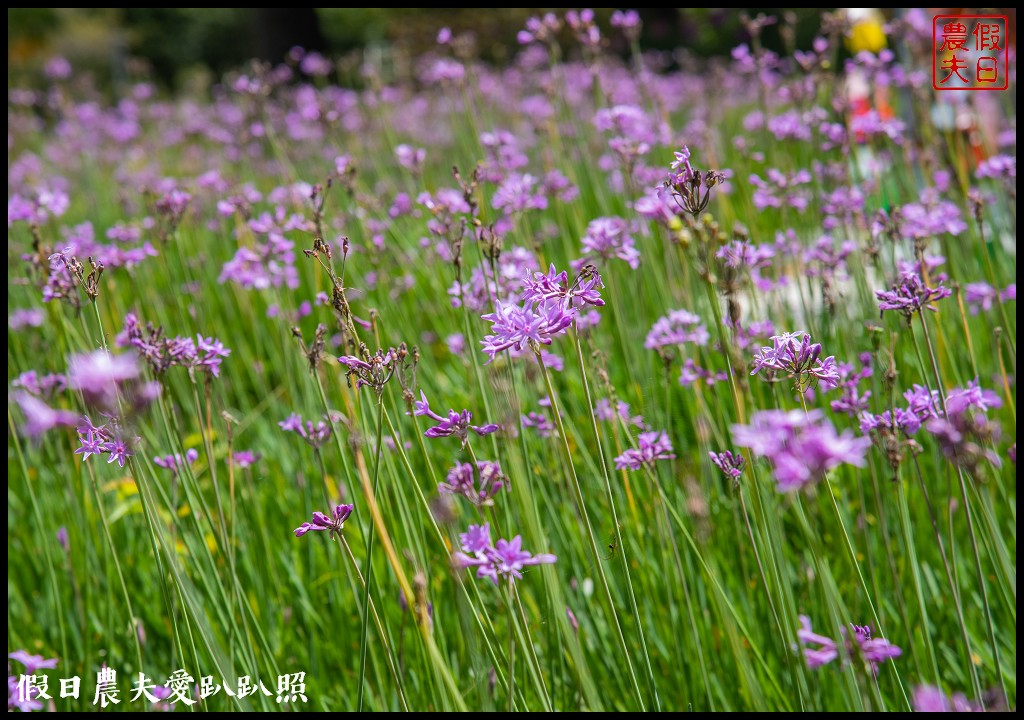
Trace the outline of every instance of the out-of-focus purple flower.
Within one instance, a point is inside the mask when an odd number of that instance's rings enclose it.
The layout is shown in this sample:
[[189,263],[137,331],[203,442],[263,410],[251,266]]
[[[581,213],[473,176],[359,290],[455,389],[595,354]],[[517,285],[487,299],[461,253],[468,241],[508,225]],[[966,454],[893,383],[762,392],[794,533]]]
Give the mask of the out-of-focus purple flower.
[[71,77],[72,71],[71,63],[65,58],[61,56],[54,56],[45,63],[44,70],[46,77],[52,80],[63,80]]
[[130,354],[114,355],[103,350],[98,350],[88,354],[73,356],[70,361],[67,374],[69,387],[82,393],[87,402],[94,403],[107,407],[115,407],[117,399],[117,395],[122,385],[136,379],[140,372],[136,358]]
[[24,650],[18,650],[7,655],[9,658],[24,665],[26,674],[34,674],[39,670],[56,668],[58,664],[58,658],[47,659],[40,655],[33,655]]
[[652,327],[645,340],[645,348],[653,349],[692,342],[701,346],[706,345],[710,338],[708,331],[701,321],[700,317],[686,310],[680,309],[670,311],[667,315],[659,319]]
[[335,507],[331,516],[314,510],[312,517],[312,522],[305,522],[293,531],[296,537],[301,537],[311,531],[327,531],[332,539],[343,530],[344,524],[353,511],[354,506],[350,504],[340,504]]
[[533,210],[541,210],[546,208],[548,204],[547,198],[540,187],[538,188],[538,179],[531,174],[512,173],[500,182],[492,198],[492,204],[495,209],[503,211],[506,215]]
[[813,177],[809,171],[805,169],[797,171],[791,175],[787,175],[776,169],[770,167],[766,172],[767,179],[762,179],[758,174],[750,174],[749,181],[755,188],[752,199],[756,209],[761,210],[769,208],[780,208],[787,206],[801,212],[805,211],[810,203],[811,195],[809,190],[805,187],[813,181]]
[[823,635],[813,632],[809,616],[799,615],[800,627],[797,632],[797,637],[803,648],[803,654],[809,669],[816,669],[830,663],[838,657],[835,641]]
[[330,438],[332,431],[326,417],[315,424],[311,421],[304,421],[300,415],[293,413],[287,418],[277,424],[281,429],[298,434],[307,444],[315,450],[319,449]]
[[426,150],[422,148],[416,148],[407,144],[401,144],[395,147],[395,154],[399,164],[403,167],[415,173],[420,172],[426,157]]
[[233,453],[232,460],[238,467],[244,468],[249,467],[258,462],[261,457],[259,453],[256,453],[250,450],[241,450]]
[[588,225],[587,231],[582,240],[582,244],[584,255],[583,264],[598,258],[605,260],[616,258],[623,260],[633,269],[637,269],[640,264],[640,255],[630,234],[630,227],[628,221],[619,217],[602,217],[591,221]]
[[762,373],[771,380],[778,373],[782,373],[794,380],[798,390],[804,391],[820,382],[827,388],[832,389],[838,387],[840,380],[839,370],[833,355],[821,359],[822,349],[820,344],[812,342],[811,336],[803,331],[797,331],[771,337],[772,346],[765,346],[755,353],[752,375]]
[[465,337],[460,333],[456,333],[446,337],[445,341],[448,349],[451,354],[461,356],[465,351]]
[[884,638],[876,638],[872,636],[872,629],[865,625],[851,625],[853,636],[852,642],[848,639],[851,656],[857,657],[866,662],[873,671],[877,672],[878,666],[888,660],[894,659],[902,654],[902,650]]
[[981,178],[989,178],[1009,180],[1011,179],[1015,181],[1016,171],[1016,160],[1015,156],[1005,155],[994,155],[979,163],[976,172],[976,177]]
[[717,372],[698,366],[692,358],[687,358],[682,364],[678,381],[681,386],[688,387],[702,379],[706,385],[710,386],[728,379],[728,375],[724,372],[719,371]]
[[610,20],[611,26],[622,30],[627,39],[634,41],[639,38],[642,27],[642,22],[639,14],[636,10],[630,9],[625,11],[619,10],[615,10],[612,14]]
[[928,685],[916,686],[913,692],[912,702],[914,711],[920,713],[955,712],[976,712],[977,710],[962,693],[955,693],[951,696],[947,696],[941,689]]
[[981,282],[976,283],[970,283],[963,286],[963,297],[972,315],[976,315],[980,311],[987,311],[991,310],[994,300],[998,297],[998,291],[987,283]]
[[732,425],[733,439],[740,446],[749,448],[754,455],[768,458],[772,464],[779,492],[798,490],[821,479],[826,472],[844,464],[862,467],[865,463],[865,455],[872,442],[869,438],[855,436],[848,430],[839,435],[832,424],[819,409],[808,412],[769,410],[755,413],[749,425]]
[[471,424],[472,416],[471,412],[467,409],[460,412],[450,409],[446,418],[432,411],[424,393],[421,390],[421,400],[415,402],[414,415],[419,416],[425,416],[435,420],[438,424],[425,431],[424,436],[433,438],[455,436],[461,440],[463,445],[467,443],[469,430],[479,435],[483,436],[499,430],[500,426],[496,424],[489,424],[478,426]]
[[991,408],[997,408],[1002,406],[1002,400],[992,391],[979,387],[978,378],[970,381],[966,388],[956,388],[949,391],[946,400],[946,410],[949,415],[961,414],[972,407],[981,412],[985,412]]
[[522,570],[527,567],[542,564],[553,564],[557,558],[550,554],[542,554],[534,555],[522,550],[522,538],[517,535],[511,540],[499,539],[495,545],[491,544],[489,524],[480,526],[474,525],[469,527],[468,531],[460,536],[462,547],[461,551],[454,553],[452,558],[453,566],[459,569],[477,568],[477,577],[491,579],[497,586],[500,576],[506,576],[510,580],[523,578]]
[[62,526],[57,529],[56,537],[59,544],[66,554],[70,548],[69,541],[69,535],[66,526]]
[[594,414],[597,419],[610,422],[615,420],[616,416],[621,417],[625,423],[643,429],[648,428],[641,415],[631,415],[629,404],[619,400],[617,402],[617,411],[612,409],[611,402],[605,398],[601,398],[594,407]]
[[44,402],[26,392],[15,392],[14,397],[25,417],[25,423],[22,428],[23,432],[30,438],[36,438],[57,427],[75,426],[79,417],[73,412],[51,408]]
[[662,431],[652,431],[639,434],[636,448],[630,448],[614,459],[617,470],[639,470],[645,467],[653,467],[656,460],[670,460],[675,458],[672,445],[666,433]]
[[868,409],[872,393],[869,389],[862,393],[859,388],[860,382],[865,379],[871,377],[873,373],[870,353],[864,353],[860,356],[861,370],[855,371],[853,365],[848,363],[839,363],[840,386],[842,394],[839,399],[830,402],[832,411],[854,416]]
[[940,199],[933,189],[922,192],[922,202],[905,205],[899,208],[900,226],[904,234],[912,238],[921,240],[946,234],[957,236],[966,231],[967,226],[963,219],[959,206],[952,202]]
[[37,308],[21,308],[10,311],[8,324],[10,329],[14,331],[18,331],[28,327],[38,327],[42,326],[45,317],[43,311]]
[[158,466],[171,471],[173,475],[177,475],[180,470],[187,464],[194,463],[198,458],[199,454],[197,450],[193,448],[186,449],[184,461],[179,453],[164,456],[160,456],[153,458],[153,462]]
[[504,474],[497,462],[487,461],[476,462],[476,467],[470,463],[457,463],[448,473],[445,482],[439,484],[438,492],[442,494],[461,495],[477,506],[486,506],[494,504],[494,498],[501,489],[508,486],[508,479]]
[[742,474],[745,463],[745,459],[738,451],[734,453],[731,451],[727,450],[719,453],[709,452],[709,457],[716,467],[727,477],[736,482]]
[[555,425],[546,415],[532,411],[521,416],[521,421],[524,428],[527,427],[533,428],[541,438],[557,437],[557,429]]
[[563,25],[555,14],[550,12],[540,16],[529,17],[525,24],[525,29],[518,32],[517,39],[520,44],[527,45],[534,42],[545,43],[554,42],[556,35]]

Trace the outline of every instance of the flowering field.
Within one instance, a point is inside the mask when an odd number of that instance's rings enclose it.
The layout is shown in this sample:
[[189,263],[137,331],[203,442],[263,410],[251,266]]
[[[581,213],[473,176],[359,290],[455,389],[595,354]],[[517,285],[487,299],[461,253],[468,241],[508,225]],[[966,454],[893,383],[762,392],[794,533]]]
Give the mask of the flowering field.
[[[502,70],[474,61],[467,37],[441,29],[435,51],[407,65],[369,60],[354,69],[297,49],[277,66],[254,64],[192,93],[167,98],[142,78],[125,77],[113,102],[58,57],[36,89],[9,88],[8,593],[9,709],[592,710],[812,710],[1003,709],[1016,707],[1015,264],[1015,93],[985,93],[990,135],[942,121],[974,101],[930,89],[931,17],[917,11],[887,30],[897,49],[840,58],[847,27],[828,15],[812,48],[777,56],[759,43],[773,18],[750,20],[751,42],[718,61],[638,53],[636,15],[617,12],[610,28],[574,12],[532,19],[520,34],[521,52]],[[627,60],[604,51],[603,34],[634,41]]]

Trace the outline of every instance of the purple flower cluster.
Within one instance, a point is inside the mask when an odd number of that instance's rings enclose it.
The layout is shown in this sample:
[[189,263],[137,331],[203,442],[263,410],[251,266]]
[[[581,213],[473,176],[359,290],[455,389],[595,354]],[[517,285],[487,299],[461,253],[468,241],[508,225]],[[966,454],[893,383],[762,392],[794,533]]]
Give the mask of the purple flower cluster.
[[332,540],[336,534],[341,534],[345,523],[354,510],[354,506],[350,504],[340,504],[335,507],[331,516],[325,514],[315,510],[312,515],[312,522],[305,522],[293,531],[296,537],[301,537],[309,532],[320,531],[327,531]]
[[976,712],[979,710],[961,693],[955,693],[951,696],[947,696],[940,688],[928,685],[923,685],[915,688],[913,692],[912,701],[914,711],[921,713],[954,712]]
[[196,449],[190,448],[185,451],[184,460],[179,453],[163,456],[158,456],[153,458],[154,465],[170,470],[175,477],[181,469],[187,464],[195,462],[198,458],[199,454]]
[[637,269],[640,264],[640,252],[636,249],[634,238],[629,234],[631,229],[629,222],[620,217],[602,217],[591,221],[588,225],[587,231],[582,240],[582,245],[584,256],[580,262],[581,266],[597,258],[608,260],[615,258],[625,261],[632,269]]
[[859,387],[861,381],[873,376],[872,359],[870,353],[862,353],[859,357],[861,368],[855,371],[854,366],[848,363],[838,363],[841,396],[829,404],[834,412],[855,416],[868,409],[872,392],[868,390],[862,393]]
[[57,427],[71,427],[78,421],[78,417],[75,413],[65,410],[52,408],[40,399],[26,392],[17,392],[12,395],[26,418],[22,430],[29,438],[37,438]]
[[916,384],[902,394],[909,404],[906,408],[894,408],[877,415],[864,411],[860,413],[860,429],[866,434],[872,431],[891,430],[899,430],[909,436],[915,434],[925,422],[940,415],[940,399],[937,391],[932,391],[921,385]]
[[508,479],[497,462],[487,461],[479,461],[474,465],[470,463],[457,463],[447,474],[446,481],[438,485],[438,492],[442,494],[461,495],[477,506],[484,506],[493,505],[493,499],[500,490],[508,486]]
[[[850,625],[852,633],[843,627],[846,651],[850,658],[862,660],[873,672],[877,672],[879,665],[902,655],[902,650],[883,638],[873,638],[871,628],[867,626]],[[809,669],[816,669],[832,662],[839,657],[836,641],[813,631],[809,617],[801,615],[799,618],[801,626],[797,633],[799,641],[803,646],[803,654]]]
[[645,467],[653,468],[655,461],[660,460],[670,460],[675,458],[673,447],[666,433],[662,431],[651,431],[638,434],[637,447],[628,449],[614,459],[617,470],[639,470]]
[[214,377],[219,377],[222,360],[231,354],[231,350],[225,347],[221,341],[212,337],[207,338],[197,334],[195,338],[181,336],[164,338],[162,329],[148,323],[144,330],[134,312],[125,315],[123,330],[116,338],[116,344],[120,347],[133,347],[150,366],[155,374],[161,374],[174,365],[207,372]]
[[610,401],[605,398],[601,398],[594,407],[594,414],[597,419],[610,422],[615,420],[616,416],[620,417],[625,423],[643,429],[648,428],[641,415],[631,415],[629,404],[619,400],[617,402],[617,411],[613,409]]
[[687,358],[682,364],[678,381],[681,386],[688,387],[701,380],[703,380],[706,385],[710,386],[728,379],[728,375],[724,372],[710,370],[697,365],[695,361],[691,358]]
[[315,450],[320,448],[330,438],[332,431],[331,425],[327,422],[328,418],[326,416],[315,424],[311,421],[304,421],[300,415],[293,413],[285,420],[278,422],[279,427],[283,430],[296,433],[311,447]]
[[727,477],[737,482],[743,471],[746,461],[741,453],[727,450],[719,453],[709,452],[709,456],[714,465]]
[[701,321],[699,316],[686,310],[680,309],[669,311],[668,315],[659,318],[648,333],[645,342],[645,349],[653,349],[692,342],[701,346],[706,345],[710,338],[708,331]]
[[802,391],[820,382],[827,388],[833,389],[839,386],[840,376],[834,355],[821,359],[822,349],[820,344],[812,342],[811,336],[803,331],[797,331],[771,337],[772,346],[763,346],[755,354],[751,375],[762,373],[770,379],[780,373],[794,380],[798,389]]
[[523,427],[533,428],[541,438],[549,438],[557,436],[557,429],[554,423],[546,415],[532,411],[521,416],[521,420]]
[[930,287],[926,285],[918,272],[902,272],[898,283],[894,284],[891,290],[879,290],[875,293],[879,303],[879,308],[882,312],[894,310],[904,314],[908,319],[915,313],[919,313],[923,307],[935,311],[933,303],[939,300],[950,296],[953,292],[940,283],[935,287]]
[[468,408],[460,412],[450,409],[446,418],[432,411],[424,393],[421,390],[421,401],[415,401],[413,414],[417,416],[425,416],[435,420],[438,424],[425,431],[424,436],[434,438],[454,436],[459,438],[464,446],[468,439],[468,434],[470,430],[478,435],[484,436],[499,430],[500,426],[496,424],[489,424],[478,426],[471,424],[472,415]]
[[[12,712],[16,709],[22,712],[28,712],[42,710],[44,706],[40,699],[42,689],[38,687],[28,687],[24,693],[19,685],[19,676],[12,675],[9,664],[8,687],[8,711]],[[47,659],[40,655],[33,655],[24,650],[18,650],[7,655],[12,660],[26,666],[23,675],[30,677],[36,675],[37,671],[56,668],[58,664],[57,658]]]
[[82,455],[83,462],[93,455],[108,454],[108,464],[115,462],[123,468],[128,458],[135,454],[135,448],[142,439],[138,437],[126,437],[123,430],[114,419],[103,425],[95,426],[89,417],[82,417],[82,424],[77,427],[77,432],[79,436],[80,446],[73,453]]
[[11,386],[38,397],[54,395],[65,390],[68,385],[67,377],[62,374],[49,374],[41,376],[34,370],[29,370],[14,378],[11,382]]
[[466,533],[460,534],[461,550],[453,555],[453,565],[459,569],[476,568],[477,578],[488,578],[497,586],[500,576],[507,576],[509,580],[522,579],[522,570],[529,566],[544,564],[553,564],[558,559],[551,554],[534,555],[522,550],[522,538],[518,535],[510,540],[500,539],[492,546],[489,523],[483,525],[471,525]]
[[797,490],[819,481],[825,473],[845,463],[861,467],[865,464],[865,455],[871,444],[870,438],[856,437],[848,430],[839,435],[821,410],[812,410],[806,414],[802,411],[767,410],[754,413],[750,425],[732,425],[733,440],[740,446],[749,448],[754,455],[768,458],[772,465],[779,493]]
[[482,340],[483,350],[493,361],[498,354],[510,348],[520,351],[529,346],[537,352],[540,345],[550,345],[554,338],[564,333],[577,319],[581,305],[603,305],[598,288],[603,287],[600,275],[592,265],[585,266],[570,286],[567,271],[558,272],[552,264],[547,274],[536,272],[528,274],[524,281],[523,306],[495,302],[495,311],[481,317],[492,323],[491,333]]
[[811,194],[805,187],[813,181],[813,177],[807,169],[801,170],[791,175],[787,175],[776,169],[770,168],[766,171],[767,181],[756,174],[751,174],[749,181],[755,188],[752,199],[756,209],[791,207],[799,212],[805,211],[810,204]]

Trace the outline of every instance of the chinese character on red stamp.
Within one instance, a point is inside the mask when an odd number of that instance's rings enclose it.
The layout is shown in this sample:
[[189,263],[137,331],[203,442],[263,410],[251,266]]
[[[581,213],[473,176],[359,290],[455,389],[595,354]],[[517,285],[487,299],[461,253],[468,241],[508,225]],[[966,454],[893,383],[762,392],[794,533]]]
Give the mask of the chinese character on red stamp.
[[1009,84],[1009,58],[1007,38],[1008,21],[1006,16],[986,15],[936,15],[933,19],[933,87],[937,90],[1006,90]]

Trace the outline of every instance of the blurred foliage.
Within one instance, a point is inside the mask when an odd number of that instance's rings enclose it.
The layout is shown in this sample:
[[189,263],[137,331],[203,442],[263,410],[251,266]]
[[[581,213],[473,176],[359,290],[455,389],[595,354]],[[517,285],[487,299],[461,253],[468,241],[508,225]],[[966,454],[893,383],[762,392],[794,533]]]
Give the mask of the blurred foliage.
[[[77,68],[92,70],[100,77],[118,77],[132,58],[144,61],[163,84],[177,86],[199,69],[221,73],[256,56],[277,62],[293,44],[337,55],[365,47],[394,47],[413,54],[431,49],[439,28],[449,26],[457,33],[472,32],[480,57],[493,62],[505,62],[517,49],[516,35],[528,16],[549,10],[536,8],[400,8],[122,8],[24,8],[8,10],[9,80],[38,72],[47,58],[57,54],[67,57]],[[819,10],[774,8],[718,9],[640,8],[645,25],[641,45],[648,49],[670,50],[681,47],[700,56],[724,54],[746,39],[740,18],[743,11],[755,16],[759,12],[782,17],[787,13],[795,23],[797,46],[806,48],[819,28]],[[596,12],[613,50],[628,51],[621,34],[609,28],[610,7]],[[782,49],[778,26],[767,28],[763,41],[768,48]]]

